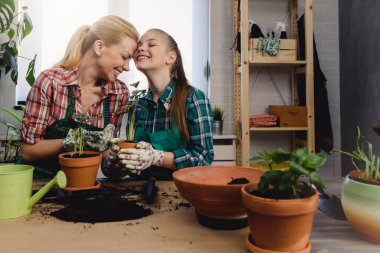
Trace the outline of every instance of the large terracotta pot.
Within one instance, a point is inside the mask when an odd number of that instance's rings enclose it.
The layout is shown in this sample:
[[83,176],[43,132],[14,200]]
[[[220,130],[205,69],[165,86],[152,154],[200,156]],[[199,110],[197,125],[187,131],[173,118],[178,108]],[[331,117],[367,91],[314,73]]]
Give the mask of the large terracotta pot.
[[232,178],[245,178],[251,183],[257,184],[262,176],[263,171],[257,169],[233,166],[201,166],[178,170],[173,173],[174,182],[181,196],[191,203],[194,207],[197,215],[198,222],[202,225],[212,228],[219,229],[238,229],[247,226],[247,216],[246,211],[241,202],[241,189],[242,184],[228,184]]
[[98,185],[96,181],[96,178],[100,164],[102,160],[102,154],[98,152],[90,151],[84,151],[83,154],[92,154],[97,155],[92,157],[78,158],[67,158],[63,156],[67,155],[71,155],[75,152],[66,152],[59,155],[59,163],[67,178],[67,185],[66,189],[73,189],[73,190],[97,188]]
[[357,171],[352,171],[346,177],[343,183],[342,192],[342,203],[345,214],[347,218],[359,236],[371,242],[380,244],[380,185],[377,185],[368,183],[360,182],[355,179],[358,173]]
[[[251,238],[255,246],[262,249],[263,251],[267,250],[275,252],[310,252],[309,240],[315,211],[318,206],[318,194],[314,193],[311,197],[299,199],[278,200],[274,199],[262,198],[249,193],[257,189],[257,184],[249,184],[242,187],[242,196],[243,204],[247,210],[248,218],[251,234]],[[305,251],[308,247],[309,251]]]

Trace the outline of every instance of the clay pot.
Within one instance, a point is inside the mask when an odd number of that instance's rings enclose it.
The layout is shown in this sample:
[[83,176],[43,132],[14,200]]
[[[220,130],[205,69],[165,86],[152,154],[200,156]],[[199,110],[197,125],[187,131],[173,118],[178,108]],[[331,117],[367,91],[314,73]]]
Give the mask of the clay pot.
[[363,179],[357,179],[359,171],[351,171],[346,177],[343,183],[342,192],[342,205],[347,218],[359,236],[368,241],[375,243],[380,244],[380,185],[377,185],[371,181],[367,182]]
[[137,144],[137,142],[133,141],[129,141],[125,140],[127,141],[121,141],[116,144],[118,145],[120,149],[131,148],[135,148]]
[[247,215],[241,201],[241,189],[242,184],[228,184],[233,179],[242,178],[246,178],[250,183],[257,184],[264,172],[257,169],[232,166],[202,166],[200,167],[194,167],[178,170],[173,173],[173,180],[181,195],[194,206],[197,216],[198,222],[202,225],[212,228],[219,229],[238,229],[247,226]]
[[310,240],[308,243],[306,247],[307,248],[301,249],[303,250],[289,252],[287,251],[274,251],[260,248],[253,244],[251,238],[250,234],[248,234],[245,239],[245,243],[248,249],[251,253],[307,253],[311,251],[311,245]]
[[67,178],[67,189],[90,189],[99,185],[96,181],[96,178],[99,167],[102,160],[102,154],[98,152],[90,151],[84,151],[83,154],[92,154],[97,155],[92,157],[78,158],[67,158],[63,156],[68,155],[74,154],[74,152],[66,152],[59,155],[59,163]]
[[[257,184],[249,184],[242,187],[242,197],[243,203],[247,210],[249,226],[251,231],[251,238],[255,246],[264,250],[284,252],[303,252],[308,247],[314,214],[318,206],[318,194],[314,193],[311,197],[299,199],[286,199],[288,200],[262,198],[249,193],[257,189]],[[310,252],[310,250],[305,252]]]

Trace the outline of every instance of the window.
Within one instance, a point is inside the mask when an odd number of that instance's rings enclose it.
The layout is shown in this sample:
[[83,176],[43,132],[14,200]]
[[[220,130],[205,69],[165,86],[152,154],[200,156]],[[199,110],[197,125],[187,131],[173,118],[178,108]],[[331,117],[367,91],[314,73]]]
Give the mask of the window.
[[[202,90],[207,94],[208,82],[206,67],[208,56],[208,1],[202,0],[162,0],[158,1],[152,0],[71,0],[19,0],[19,7],[28,6],[28,12],[33,22],[34,26],[32,33],[24,40],[20,48],[21,55],[31,58],[37,53],[36,76],[43,70],[52,67],[63,55],[70,37],[79,26],[92,23],[102,16],[110,14],[121,16],[135,25],[141,35],[150,28],[159,28],[171,34],[180,47],[184,62],[185,71],[192,85]],[[29,87],[24,78],[28,63],[26,60],[19,59],[19,82],[16,88],[16,101],[24,101],[29,91]],[[147,82],[143,74],[137,71],[132,62],[131,70],[119,77],[128,84],[138,80],[147,88]]]

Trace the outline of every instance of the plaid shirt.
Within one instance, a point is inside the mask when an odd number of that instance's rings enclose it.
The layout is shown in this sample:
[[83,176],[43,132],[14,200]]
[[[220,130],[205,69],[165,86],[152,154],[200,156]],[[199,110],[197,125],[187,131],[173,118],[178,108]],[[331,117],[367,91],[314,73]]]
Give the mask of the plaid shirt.
[[[61,68],[52,68],[42,72],[29,92],[26,103],[26,110],[24,114],[23,119],[20,139],[25,143],[34,144],[40,141],[44,136],[46,128],[59,120],[65,118],[69,103],[68,94],[68,87],[71,85],[75,96],[75,108],[73,114],[81,113],[82,106],[80,102],[81,96],[80,88],[78,84],[78,80],[77,69],[71,70],[65,70]],[[118,137],[123,115],[128,99],[129,94],[127,86],[122,82],[117,80],[113,83],[108,82],[102,86],[102,99],[106,98],[110,93],[110,123],[115,125],[115,130],[114,135]],[[95,105],[90,107],[87,113],[92,119],[103,115],[103,102],[99,101]],[[105,127],[103,117],[98,118],[100,119],[87,123],[93,126],[101,128]]]
[[[188,93],[186,103],[186,122],[189,133],[189,141],[187,144],[187,148],[178,148],[173,151],[174,155],[174,161],[177,169],[189,167],[207,165],[211,164],[214,158],[212,131],[212,125],[211,106],[209,101],[203,92],[193,87],[191,87]],[[146,131],[153,133],[157,131],[166,130],[171,128],[171,124],[170,115],[166,113],[166,108],[169,108],[170,104],[174,97],[175,88],[171,81],[156,104],[153,100],[153,95],[151,91],[147,93],[146,97],[139,100],[139,103],[143,108],[138,107],[136,111],[136,120],[139,125],[143,125]],[[146,118],[140,118],[143,114]],[[147,110],[142,109],[147,107]]]

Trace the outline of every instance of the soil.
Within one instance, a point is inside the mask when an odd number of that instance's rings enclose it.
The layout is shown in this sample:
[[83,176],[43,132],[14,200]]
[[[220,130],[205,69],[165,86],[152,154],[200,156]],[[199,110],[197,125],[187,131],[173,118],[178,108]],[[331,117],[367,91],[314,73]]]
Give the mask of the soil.
[[97,223],[134,220],[151,215],[151,214],[177,210],[181,208],[191,208],[191,205],[180,198],[177,190],[162,188],[158,189],[154,184],[148,184],[145,182],[136,185],[132,184],[127,187],[115,184],[102,183],[102,187],[98,189],[78,191],[71,192],[59,189],[51,190],[40,202],[36,209],[39,207],[40,213],[45,217],[51,216],[64,221],[71,222]]
[[62,157],[67,158],[82,158],[95,157],[99,155],[100,154],[82,154],[76,153],[72,155],[65,155]]
[[245,184],[249,183],[249,180],[245,178],[235,178],[237,179],[231,178],[231,181],[227,183],[228,185],[237,184]]
[[367,184],[376,185],[380,186],[380,182],[379,180],[371,179],[367,179],[363,178],[364,176],[365,171],[361,171],[360,175],[358,171],[351,171],[350,174],[350,179],[363,183]]
[[[263,198],[276,199],[294,199],[293,195],[291,190],[279,190],[269,189],[262,193],[261,191],[257,190],[251,191],[250,194],[255,196]],[[300,198],[306,198],[311,196],[315,193],[312,191],[303,190],[300,194]]]

